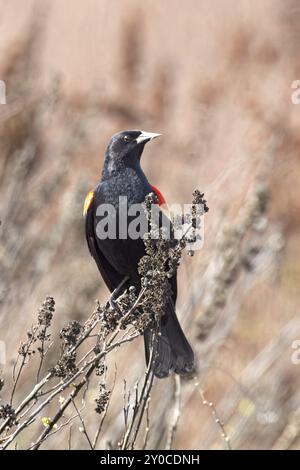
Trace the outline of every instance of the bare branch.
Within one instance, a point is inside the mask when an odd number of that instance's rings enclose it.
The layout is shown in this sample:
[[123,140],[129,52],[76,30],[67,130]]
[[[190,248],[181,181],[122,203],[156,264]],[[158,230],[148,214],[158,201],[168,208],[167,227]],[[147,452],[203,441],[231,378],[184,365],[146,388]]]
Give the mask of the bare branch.
[[165,449],[168,450],[172,449],[175,434],[177,429],[178,423],[180,417],[181,399],[181,381],[180,376],[176,375],[174,375],[174,393],[173,397],[174,401],[173,411],[168,430],[167,439]]

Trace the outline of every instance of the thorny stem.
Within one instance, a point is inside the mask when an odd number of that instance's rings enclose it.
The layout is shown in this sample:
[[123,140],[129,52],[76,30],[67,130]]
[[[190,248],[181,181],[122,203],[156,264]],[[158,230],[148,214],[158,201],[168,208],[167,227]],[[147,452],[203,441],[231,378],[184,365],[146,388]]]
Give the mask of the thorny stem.
[[[48,434],[44,439],[49,438],[54,435],[58,433],[61,429],[65,427],[73,420],[78,417],[78,416],[77,412],[76,414],[72,416],[69,418],[52,432]],[[32,450],[35,444],[33,444],[26,450]],[[71,424],[70,428],[70,430],[72,426]]]
[[167,450],[171,450],[172,448],[173,443],[175,434],[177,429],[178,423],[180,417],[181,397],[181,380],[179,375],[174,375],[174,406],[173,413],[169,427],[168,431],[167,440],[165,448]]
[[[139,400],[137,395],[136,398],[136,402],[134,408],[132,417],[129,425],[123,439],[121,447],[122,450],[126,450],[130,446],[131,449],[133,449],[135,441],[139,431],[147,402],[148,401],[152,386],[154,377],[153,362],[156,358],[157,350],[158,337],[158,333],[159,325],[157,319],[156,327],[154,331],[154,335],[148,366],[145,375],[142,391]],[[133,430],[135,422],[138,417],[138,421],[134,431]],[[132,437],[133,435],[130,445],[129,442],[132,433]]]
[[130,446],[132,451],[134,449],[134,445],[136,441],[137,436],[140,429],[146,406],[150,398],[150,394],[152,387],[154,378],[154,374],[152,370],[150,374],[149,373],[149,378],[146,383],[148,386],[145,394],[140,406],[138,407],[142,406],[139,414],[138,421],[137,425],[133,433],[132,441]]
[[197,381],[195,381],[195,387],[197,387],[202,400],[202,404],[210,408],[212,415],[216,423],[220,430],[220,434],[225,443],[227,450],[232,450],[232,449],[229,436],[226,431],[224,423],[223,423],[218,414],[214,404],[213,402],[207,400],[204,393],[202,389]]
[[[11,395],[10,400],[10,405],[12,405],[13,400],[17,385],[19,381],[22,372],[25,365],[27,356],[33,341],[34,336],[33,333],[27,344],[26,345],[26,350],[23,355],[21,364],[18,370],[17,377],[15,377],[15,369],[17,365],[18,359],[18,357],[16,361],[13,370],[13,386]],[[18,354],[19,358],[20,354]],[[0,431],[1,433],[1,428]]]
[[68,450],[71,450],[72,446],[71,444],[72,434],[72,424],[69,429],[68,444]]
[[62,416],[63,416],[64,412],[73,401],[78,394],[82,388],[87,382],[95,367],[95,364],[92,364],[88,370],[85,376],[79,384],[77,384],[75,388],[64,402],[61,407],[55,415],[51,421],[49,425],[41,434],[35,443],[32,447],[32,450],[38,450],[42,442],[50,432]]
[[81,412],[78,408],[76,404],[75,399],[72,399],[72,402],[75,409],[77,413],[79,418],[82,425],[83,432],[86,438],[91,449],[92,450],[94,450],[94,448],[87,432],[85,424],[81,414]]
[[146,421],[146,425],[144,439],[143,446],[143,450],[145,450],[147,446],[148,442],[149,433],[150,429],[150,424],[149,409],[150,401],[151,397],[149,396],[145,407]]

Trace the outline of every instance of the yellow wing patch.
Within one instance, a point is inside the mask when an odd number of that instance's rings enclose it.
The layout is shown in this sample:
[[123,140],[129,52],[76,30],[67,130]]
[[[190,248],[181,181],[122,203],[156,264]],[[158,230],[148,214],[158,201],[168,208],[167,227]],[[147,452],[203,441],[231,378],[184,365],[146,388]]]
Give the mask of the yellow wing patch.
[[90,206],[92,202],[94,197],[94,192],[90,190],[86,197],[84,204],[83,212],[83,216],[85,216],[87,213]]

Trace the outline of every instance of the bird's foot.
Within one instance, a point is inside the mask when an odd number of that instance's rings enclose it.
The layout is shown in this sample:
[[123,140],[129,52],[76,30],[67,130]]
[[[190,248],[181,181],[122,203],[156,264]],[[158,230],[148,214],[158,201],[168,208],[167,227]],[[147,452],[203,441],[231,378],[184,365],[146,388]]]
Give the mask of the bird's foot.
[[114,291],[112,292],[110,297],[108,301],[108,304],[111,309],[118,309],[118,307],[115,301],[119,295],[121,291],[122,288],[129,278],[130,277],[126,276],[124,278]]

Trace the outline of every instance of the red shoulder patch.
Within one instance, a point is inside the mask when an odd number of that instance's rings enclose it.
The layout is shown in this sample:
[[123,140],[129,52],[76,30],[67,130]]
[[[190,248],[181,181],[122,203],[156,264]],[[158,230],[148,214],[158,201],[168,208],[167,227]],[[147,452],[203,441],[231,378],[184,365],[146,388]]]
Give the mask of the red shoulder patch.
[[94,192],[90,190],[85,199],[83,211],[83,215],[84,217],[87,213],[90,206],[92,202],[94,197]]
[[152,188],[154,192],[158,198],[159,206],[166,205],[166,201],[164,197],[158,188],[157,188],[153,185],[151,185]]

